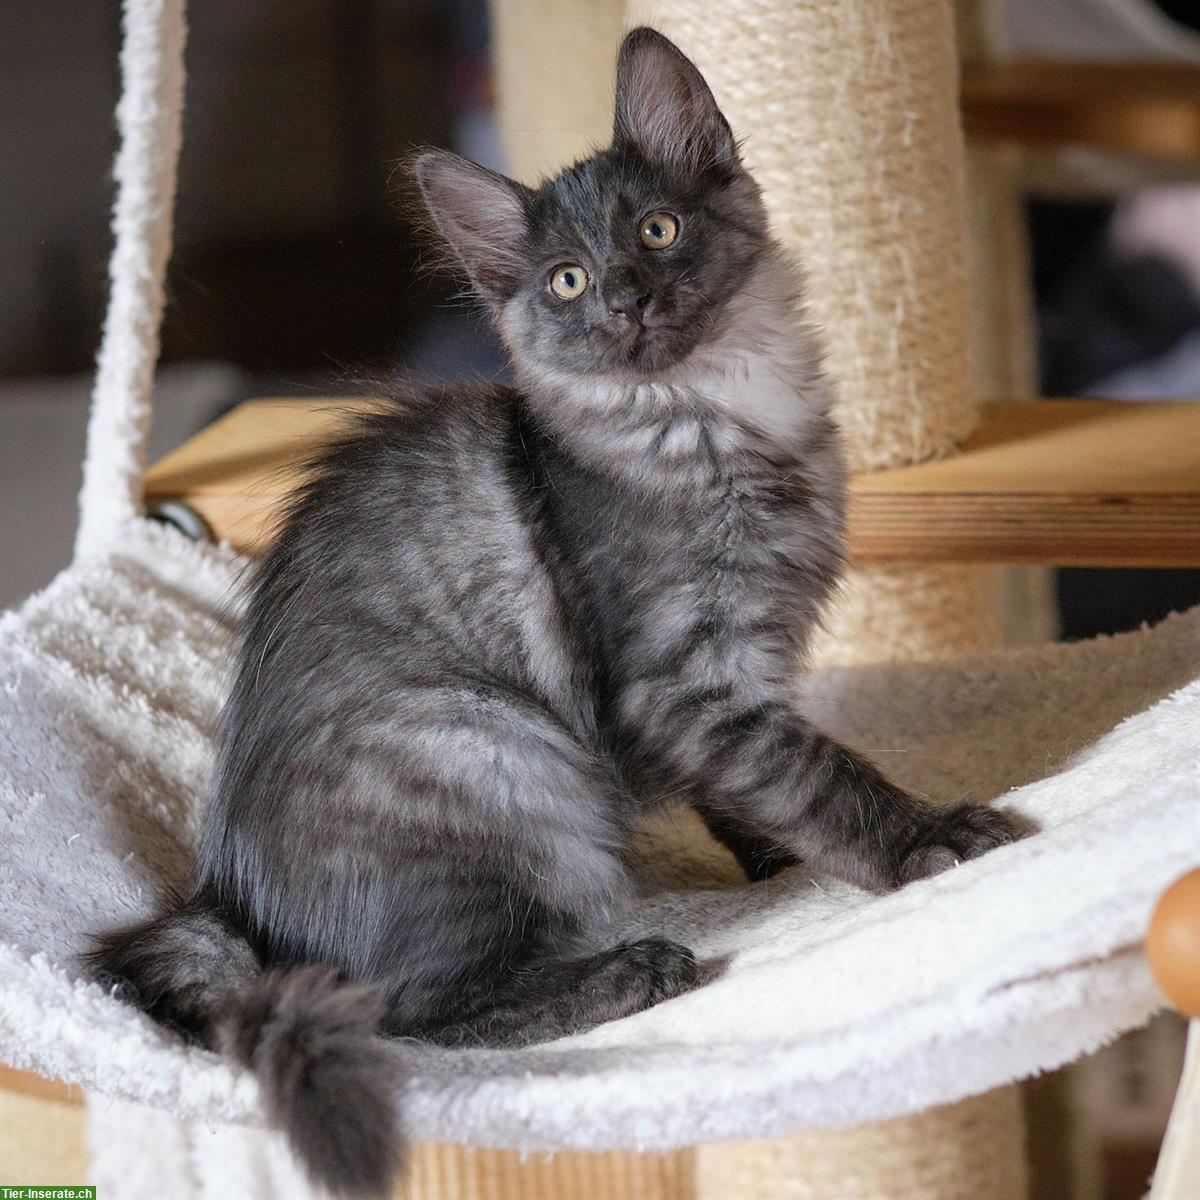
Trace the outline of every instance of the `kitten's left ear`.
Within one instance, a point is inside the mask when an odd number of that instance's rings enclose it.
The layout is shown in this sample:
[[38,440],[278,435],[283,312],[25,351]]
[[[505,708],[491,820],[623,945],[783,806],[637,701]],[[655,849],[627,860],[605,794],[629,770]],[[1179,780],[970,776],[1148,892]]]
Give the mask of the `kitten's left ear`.
[[620,50],[617,69],[614,145],[633,144],[650,162],[660,162],[693,171],[715,168],[731,171],[740,169],[736,141],[707,84],[695,65],[668,39],[649,27],[636,28],[626,35]]
[[527,266],[523,250],[529,235],[530,190],[505,177],[451,153],[442,151],[425,151],[413,161],[412,168],[424,202],[437,227],[466,270],[477,292],[490,303],[499,303],[509,298],[518,286]]

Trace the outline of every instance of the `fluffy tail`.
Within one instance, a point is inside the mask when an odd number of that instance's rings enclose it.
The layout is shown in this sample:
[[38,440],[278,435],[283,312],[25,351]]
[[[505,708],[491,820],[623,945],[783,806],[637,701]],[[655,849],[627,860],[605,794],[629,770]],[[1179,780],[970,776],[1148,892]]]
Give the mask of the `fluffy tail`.
[[385,1196],[401,1164],[403,1143],[396,1126],[393,1097],[398,1080],[397,1061],[376,1033],[384,1014],[384,1001],[371,987],[340,984],[332,970],[320,966],[264,972],[246,940],[208,906],[193,901],[162,917],[102,938],[87,960],[97,975],[157,1019],[252,1069],[258,1077],[269,1119],[283,1131],[314,1181],[337,1196]]

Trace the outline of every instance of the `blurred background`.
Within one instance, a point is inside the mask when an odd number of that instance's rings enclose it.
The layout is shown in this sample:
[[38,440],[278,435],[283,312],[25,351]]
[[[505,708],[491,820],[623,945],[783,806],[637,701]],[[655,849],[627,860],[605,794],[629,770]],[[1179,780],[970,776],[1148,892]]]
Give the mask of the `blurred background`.
[[[184,146],[152,456],[158,456],[249,396],[353,394],[400,369],[437,377],[505,371],[496,342],[446,276],[427,269],[425,246],[406,215],[401,161],[418,144],[446,145],[488,165],[503,166],[489,99],[487,0],[208,0],[191,5]],[[0,520],[0,609],[51,580],[70,555],[90,380],[105,300],[119,31],[119,0],[3,0],[0,4]],[[1194,401],[1200,394],[1200,171],[1197,163],[1146,164],[1080,148],[1054,154],[1028,172],[1027,233],[1036,315],[1041,394]],[[1179,1024],[1165,1018],[1088,1061],[1031,1103],[1031,1138],[1049,1145],[1069,1128],[1077,1170],[1070,1194],[1119,1200],[1140,1195],[1173,1091],[1180,1046]],[[1200,62],[1200,6],[1193,0],[1004,0],[994,37],[1012,54]],[[1200,571],[1069,570],[1055,573],[1061,634],[1068,639],[1130,628],[1200,602]],[[1067,1196],[1058,1182],[1043,1176],[1040,1195]]]
[[[403,368],[434,376],[498,372],[502,365],[495,341],[467,304],[455,300],[455,280],[422,264],[427,247],[407,218],[401,161],[417,145],[451,146],[482,162],[499,163],[488,93],[486,1],[469,0],[205,0],[190,7],[184,145],[151,455],[156,458],[234,404],[248,397],[369,391],[369,382]],[[0,516],[0,608],[9,607],[51,579],[70,555],[90,379],[105,304],[120,9],[119,0],[4,0],[0,5]]]

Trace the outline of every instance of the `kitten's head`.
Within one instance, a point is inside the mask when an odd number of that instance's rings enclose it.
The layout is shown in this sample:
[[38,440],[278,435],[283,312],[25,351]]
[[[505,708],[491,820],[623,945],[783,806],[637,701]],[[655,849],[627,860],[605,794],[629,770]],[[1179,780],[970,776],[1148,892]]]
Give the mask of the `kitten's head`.
[[647,27],[628,33],[619,55],[613,144],[533,190],[445,152],[424,152],[413,165],[424,201],[438,228],[469,275],[476,293],[489,305],[518,367],[563,375],[647,377],[675,365],[722,327],[723,317],[769,243],[765,212],[756,186],[743,169],[730,128],[699,71],[670,41]]

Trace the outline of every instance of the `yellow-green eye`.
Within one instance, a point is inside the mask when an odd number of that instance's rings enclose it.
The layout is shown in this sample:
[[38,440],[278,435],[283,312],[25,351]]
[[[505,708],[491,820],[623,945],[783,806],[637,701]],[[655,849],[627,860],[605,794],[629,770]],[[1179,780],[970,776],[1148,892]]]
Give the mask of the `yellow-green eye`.
[[573,264],[565,264],[556,268],[550,277],[550,287],[555,295],[565,300],[572,300],[581,295],[587,286],[589,277],[587,271],[579,265]]
[[640,235],[643,245],[650,249],[663,249],[670,246],[677,239],[679,227],[677,219],[668,212],[655,212],[644,218],[640,226]]

